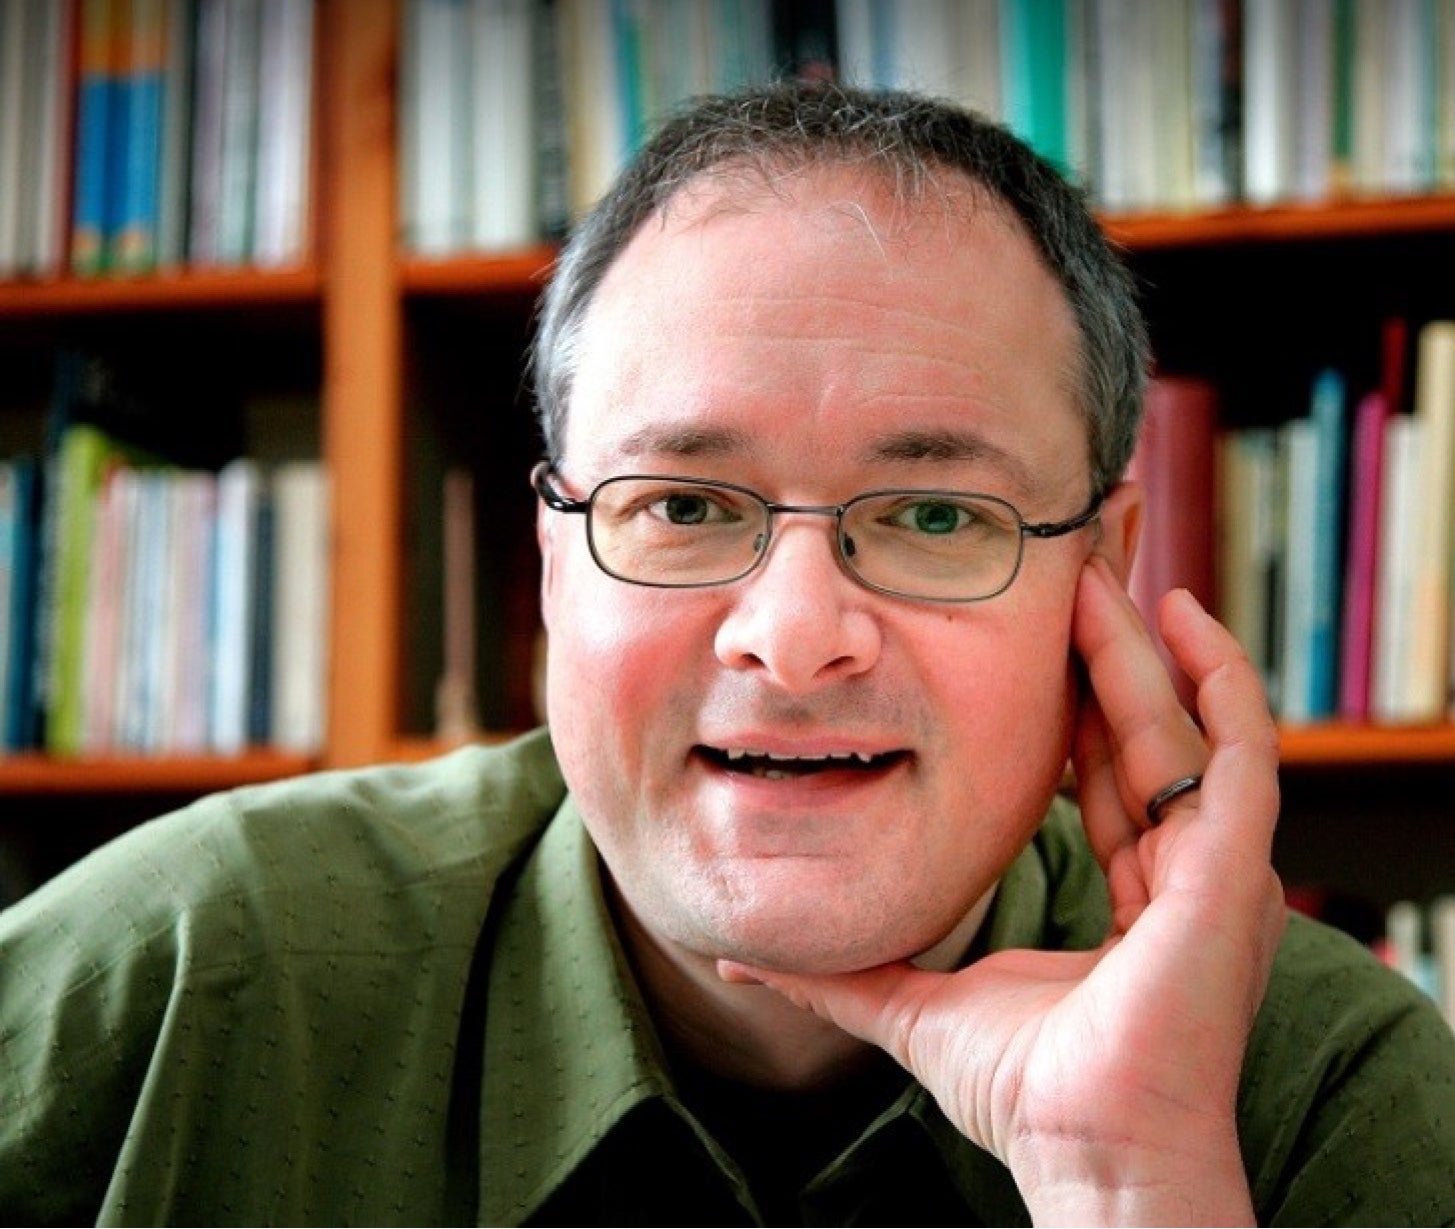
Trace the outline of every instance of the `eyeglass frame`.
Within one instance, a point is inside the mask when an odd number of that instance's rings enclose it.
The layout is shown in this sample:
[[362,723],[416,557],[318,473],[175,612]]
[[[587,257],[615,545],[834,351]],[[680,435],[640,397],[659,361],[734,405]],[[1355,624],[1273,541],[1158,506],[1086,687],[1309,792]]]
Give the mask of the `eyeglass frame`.
[[[799,505],[774,503],[752,489],[733,483],[682,475],[644,473],[615,475],[598,482],[584,500],[566,496],[549,484],[548,475],[560,476],[556,461],[546,458],[533,466],[530,482],[538,497],[553,511],[586,516],[587,546],[597,567],[606,575],[627,584],[664,589],[692,589],[713,588],[735,583],[756,571],[767,558],[772,544],[775,515],[785,513],[834,517],[836,555],[841,568],[850,578],[868,590],[905,600],[960,605],[990,600],[1006,592],[1018,577],[1025,555],[1025,538],[1048,539],[1069,535],[1097,520],[1106,497],[1103,491],[1095,490],[1083,512],[1058,522],[1028,522],[1010,501],[989,493],[929,488],[883,488],[862,492],[839,504]],[[989,501],[1008,510],[1019,527],[1015,565],[1006,581],[992,592],[969,598],[931,597],[891,589],[868,580],[853,565],[845,548],[844,514],[859,502],[888,495],[938,496]],[[719,488],[745,496],[763,507],[768,517],[762,543],[749,567],[721,580],[680,582],[640,580],[624,576],[607,566],[596,548],[592,511],[597,495],[608,485],[633,480],[675,482]]]

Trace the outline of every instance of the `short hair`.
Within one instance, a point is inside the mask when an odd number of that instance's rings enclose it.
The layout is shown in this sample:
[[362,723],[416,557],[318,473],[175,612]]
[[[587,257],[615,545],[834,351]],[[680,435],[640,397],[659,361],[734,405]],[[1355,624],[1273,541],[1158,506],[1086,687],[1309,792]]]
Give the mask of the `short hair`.
[[1005,127],[950,103],[904,92],[862,90],[829,83],[794,81],[696,100],[657,131],[577,228],[563,248],[542,302],[531,354],[537,412],[548,456],[560,461],[580,331],[601,280],[643,223],[661,210],[681,188],[710,175],[726,180],[747,170],[760,172],[767,183],[786,173],[817,166],[854,165],[881,176],[902,199],[917,204],[940,171],[956,172],[1019,219],[1068,301],[1079,331],[1078,407],[1087,425],[1088,459],[1094,491],[1102,494],[1119,480],[1134,450],[1146,384],[1149,346],[1132,276],[1096,222],[1082,192]]

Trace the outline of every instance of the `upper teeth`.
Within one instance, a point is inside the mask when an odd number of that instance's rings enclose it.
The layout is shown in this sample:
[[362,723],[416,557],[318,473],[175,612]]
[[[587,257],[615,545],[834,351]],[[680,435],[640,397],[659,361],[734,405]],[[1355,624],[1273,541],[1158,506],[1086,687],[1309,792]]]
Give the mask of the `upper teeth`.
[[724,753],[731,762],[747,757],[764,758],[771,760],[786,762],[804,760],[849,760],[856,759],[863,763],[870,763],[874,758],[872,754],[858,751],[828,752],[818,755],[797,755],[781,754],[744,748],[727,748]]

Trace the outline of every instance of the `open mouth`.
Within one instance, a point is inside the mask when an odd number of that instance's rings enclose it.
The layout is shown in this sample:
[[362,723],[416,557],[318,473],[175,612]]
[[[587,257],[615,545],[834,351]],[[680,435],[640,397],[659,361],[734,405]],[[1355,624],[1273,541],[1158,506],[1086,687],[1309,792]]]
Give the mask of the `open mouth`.
[[831,772],[848,772],[868,775],[884,771],[904,761],[910,755],[906,750],[881,753],[846,752],[812,756],[779,755],[742,748],[722,748],[699,745],[696,752],[715,767],[730,773],[768,780],[781,780],[809,777]]

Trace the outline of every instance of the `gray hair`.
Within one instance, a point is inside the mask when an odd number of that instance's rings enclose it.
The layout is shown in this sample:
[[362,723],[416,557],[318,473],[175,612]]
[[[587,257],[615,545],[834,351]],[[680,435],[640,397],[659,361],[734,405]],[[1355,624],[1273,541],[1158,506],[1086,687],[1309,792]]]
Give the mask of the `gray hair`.
[[819,165],[857,165],[881,176],[903,200],[918,202],[941,170],[958,172],[1021,222],[1066,296],[1080,331],[1078,395],[1088,434],[1089,462],[1094,490],[1104,492],[1120,478],[1134,449],[1145,389],[1149,347],[1132,277],[1097,225],[1083,195],[1047,162],[1003,127],[946,102],[900,92],[869,92],[831,84],[791,82],[697,100],[649,141],[565,244],[543,301],[531,358],[540,425],[548,456],[560,460],[579,335],[598,286],[638,229],[688,183],[707,175],[723,178],[756,171],[769,183],[782,174]]

